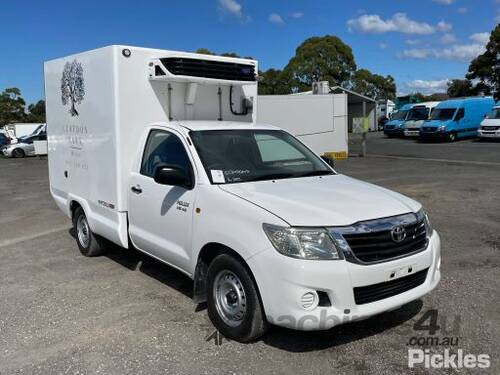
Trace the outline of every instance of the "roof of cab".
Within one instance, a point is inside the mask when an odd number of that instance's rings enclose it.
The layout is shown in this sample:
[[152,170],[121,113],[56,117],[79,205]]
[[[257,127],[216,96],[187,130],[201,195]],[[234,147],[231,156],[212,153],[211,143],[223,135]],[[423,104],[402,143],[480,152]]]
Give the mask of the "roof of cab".
[[162,123],[157,123],[157,125],[170,126],[177,126],[185,128],[193,131],[200,130],[243,130],[247,129],[256,130],[281,130],[280,128],[275,126],[264,124],[255,124],[246,122],[226,121],[209,121],[174,121]]
[[465,98],[450,99],[442,102],[436,107],[443,108],[456,108],[464,104],[464,102],[483,101],[491,101],[493,104],[493,98],[491,97],[463,97]]

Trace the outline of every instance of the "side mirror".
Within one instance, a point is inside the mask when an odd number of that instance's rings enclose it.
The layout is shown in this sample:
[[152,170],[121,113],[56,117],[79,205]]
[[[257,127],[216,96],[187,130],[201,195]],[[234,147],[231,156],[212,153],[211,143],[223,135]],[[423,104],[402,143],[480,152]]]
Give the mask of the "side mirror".
[[189,190],[193,188],[191,176],[184,170],[180,168],[173,166],[159,166],[155,171],[154,177],[154,181],[159,184],[166,185],[183,187]]
[[333,158],[330,157],[325,155],[322,155],[321,157],[323,161],[325,161],[330,167],[334,168],[334,162]]

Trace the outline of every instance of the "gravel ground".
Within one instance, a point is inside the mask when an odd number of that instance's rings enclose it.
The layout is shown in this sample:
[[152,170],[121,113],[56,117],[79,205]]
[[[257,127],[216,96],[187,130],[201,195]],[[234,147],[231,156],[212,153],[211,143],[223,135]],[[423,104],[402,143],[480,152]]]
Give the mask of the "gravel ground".
[[[500,144],[486,144],[470,141],[441,145],[422,145],[404,140],[387,140],[379,135],[369,135],[368,151],[380,156],[351,159],[337,163],[340,172],[396,190],[422,202],[429,212],[433,224],[442,236],[442,281],[430,295],[396,310],[367,320],[338,327],[326,332],[308,333],[273,327],[267,335],[255,343],[241,344],[223,339],[221,345],[206,339],[214,330],[203,308],[197,308],[191,300],[192,286],[188,278],[174,270],[134,251],[111,249],[108,255],[97,258],[86,258],[80,255],[70,231],[70,222],[55,206],[48,191],[47,162],[34,158],[19,160],[0,159],[0,357],[0,374],[70,374],[245,373],[372,373],[376,374],[429,373],[421,367],[411,370],[407,368],[408,341],[415,336],[429,336],[424,332],[415,332],[413,326],[428,309],[438,309],[440,329],[436,337],[459,336],[458,346],[464,353],[489,354],[492,358],[491,368],[485,373],[500,374],[500,313],[499,253],[500,249]],[[446,347],[431,347],[432,352],[441,353]],[[395,155],[399,158],[386,158],[379,155]],[[459,372],[479,373],[476,369]],[[439,161],[425,159],[447,159]]]

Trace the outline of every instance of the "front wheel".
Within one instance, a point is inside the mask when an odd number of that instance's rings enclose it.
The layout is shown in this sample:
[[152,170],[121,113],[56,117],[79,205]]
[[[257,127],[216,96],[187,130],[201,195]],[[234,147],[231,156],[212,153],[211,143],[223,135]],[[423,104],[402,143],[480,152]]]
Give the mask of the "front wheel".
[[25,153],[24,150],[17,148],[12,151],[12,156],[15,158],[23,158],[25,157]]
[[88,257],[92,257],[100,255],[104,252],[103,239],[98,236],[91,231],[89,224],[83,209],[79,207],[75,211],[73,218],[73,225],[76,237],[76,240],[80,251],[83,255]]
[[214,259],[209,266],[207,278],[207,295],[208,315],[213,324],[225,337],[241,342],[248,342],[256,339],[264,334],[267,329],[267,324],[256,286],[247,268],[235,257],[228,254],[221,254]]
[[450,132],[448,135],[448,141],[451,142],[455,142],[456,140],[456,133],[454,132]]

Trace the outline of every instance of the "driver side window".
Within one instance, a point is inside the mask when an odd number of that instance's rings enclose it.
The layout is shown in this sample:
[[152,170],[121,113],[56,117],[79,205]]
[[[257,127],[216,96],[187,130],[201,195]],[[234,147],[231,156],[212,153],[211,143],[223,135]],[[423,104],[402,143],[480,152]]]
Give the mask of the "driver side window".
[[174,166],[182,169],[186,171],[190,171],[191,167],[190,161],[182,141],[175,134],[161,130],[152,130],[149,135],[146,144],[141,165],[140,173],[145,176],[153,178],[157,167],[162,166]]
[[460,108],[457,112],[455,116],[455,121],[458,121],[464,117],[465,113],[465,111],[463,107],[461,108]]

